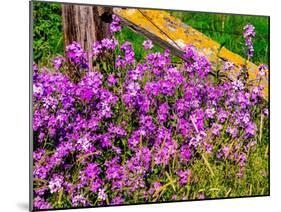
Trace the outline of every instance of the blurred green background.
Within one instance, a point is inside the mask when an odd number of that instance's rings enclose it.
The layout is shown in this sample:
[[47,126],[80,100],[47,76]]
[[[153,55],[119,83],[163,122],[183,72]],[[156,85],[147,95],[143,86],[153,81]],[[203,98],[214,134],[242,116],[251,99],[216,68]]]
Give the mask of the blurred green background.
[[[243,27],[248,23],[254,24],[256,31],[256,37],[254,40],[255,53],[252,61],[257,64],[263,63],[268,64],[269,42],[269,18],[260,16],[247,16],[223,14],[215,14],[199,12],[193,12],[171,11],[171,14],[181,19],[185,23],[197,29],[226,47],[232,51],[244,57],[244,48]],[[34,56],[34,61],[42,65],[50,65],[50,59],[57,55],[63,55],[64,50],[63,41],[61,9],[61,4],[57,3],[51,3],[33,2],[33,32],[34,40],[33,44]],[[121,43],[127,40],[132,42],[135,50],[137,61],[144,57],[145,51],[141,47],[142,43],[146,38],[135,33],[129,29],[125,28],[116,36],[120,43]],[[161,48],[156,45],[154,49],[161,51]]]

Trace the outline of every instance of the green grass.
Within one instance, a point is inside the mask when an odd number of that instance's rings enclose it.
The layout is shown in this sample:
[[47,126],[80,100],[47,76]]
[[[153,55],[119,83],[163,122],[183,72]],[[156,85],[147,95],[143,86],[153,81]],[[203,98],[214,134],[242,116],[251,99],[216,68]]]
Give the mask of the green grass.
[[49,66],[51,62],[50,62],[53,57],[59,54],[63,55],[64,51],[63,34],[62,29],[62,25],[61,8],[60,4],[52,4],[48,3],[34,2],[33,5],[33,49],[34,51],[33,58],[36,63]]

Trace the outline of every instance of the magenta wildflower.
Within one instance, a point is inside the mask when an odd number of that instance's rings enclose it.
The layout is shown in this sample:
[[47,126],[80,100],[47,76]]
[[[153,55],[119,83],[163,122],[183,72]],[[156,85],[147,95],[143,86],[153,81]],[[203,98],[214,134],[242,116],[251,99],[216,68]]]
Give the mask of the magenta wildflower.
[[189,183],[191,179],[190,180],[191,176],[191,169],[190,171],[189,169],[184,171],[182,170],[178,171],[177,173],[180,179],[179,181],[181,186],[185,186],[188,182]]
[[159,123],[162,123],[166,121],[169,113],[169,105],[167,103],[163,103],[163,104],[159,106],[157,118]]
[[54,174],[52,178],[49,182],[49,188],[51,193],[59,192],[62,188],[63,180],[64,182],[64,177],[58,174]]
[[63,57],[59,56],[57,58],[56,56],[53,60],[53,66],[54,66],[56,70],[58,70],[62,67],[63,63],[65,60]]
[[235,67],[233,63],[228,61],[227,61],[223,63],[223,70],[226,71],[230,71],[234,70]]
[[110,204],[113,205],[119,205],[123,204],[125,200],[123,200],[125,199],[120,196],[117,196],[113,198]]
[[145,49],[152,49],[153,47],[152,41],[150,40],[145,40],[143,43],[144,50]]
[[87,54],[82,48],[80,44],[76,42],[73,42],[73,43],[67,46],[66,49],[67,56],[72,64],[80,68],[84,69],[88,69],[88,61]]
[[101,42],[97,41],[94,43],[93,42],[92,48],[92,52],[93,56],[98,56],[102,51],[102,46]]
[[266,108],[263,109],[263,114],[266,116],[270,115],[269,114],[269,110]]
[[244,30],[244,31],[243,35],[245,39],[245,44],[247,48],[247,55],[249,59],[253,57],[254,53],[254,50],[252,38],[254,38],[256,34],[255,31],[255,27],[253,25],[249,24],[248,24],[243,28]]
[[110,25],[110,32],[113,33],[121,31],[120,20],[120,18],[114,14],[112,16],[112,21]]
[[46,209],[44,210],[48,209],[51,209],[52,207],[53,206],[41,197],[38,196],[34,198],[34,202],[33,203],[35,208],[38,209]]
[[97,163],[89,163],[86,168],[85,171],[85,176],[89,179],[93,179],[97,178],[100,172],[99,164]]
[[242,82],[243,81],[237,80],[232,82],[233,88],[235,90],[243,90],[245,86],[244,85]]
[[96,193],[103,185],[103,181],[101,179],[97,178],[98,179],[93,180],[90,186],[90,189],[91,191]]
[[114,50],[118,44],[118,41],[114,38],[109,39],[111,38],[103,38],[105,39],[101,40],[101,44],[103,48],[110,50]]
[[219,136],[217,135],[219,135],[222,128],[223,128],[222,125],[214,123],[212,126],[212,131],[213,135]]
[[246,133],[251,136],[254,136],[257,129],[256,124],[252,122],[249,122],[247,125],[246,129]]
[[106,192],[105,194],[105,189],[99,189],[98,192],[98,199],[101,200],[106,200],[107,196]]
[[181,160],[185,162],[189,162],[189,161],[191,158],[191,151],[189,146],[188,145],[184,145],[181,147],[180,156]]
[[117,83],[117,79],[115,78],[114,74],[110,74],[108,77],[107,81],[109,86],[113,86]]
[[260,77],[266,76],[265,75],[266,73],[265,72],[268,68],[265,64],[261,64],[261,66],[260,64],[258,68],[259,72],[260,73],[258,73]]
[[72,198],[72,204],[74,207],[83,206],[88,206],[90,205],[85,197],[80,194],[76,195]]

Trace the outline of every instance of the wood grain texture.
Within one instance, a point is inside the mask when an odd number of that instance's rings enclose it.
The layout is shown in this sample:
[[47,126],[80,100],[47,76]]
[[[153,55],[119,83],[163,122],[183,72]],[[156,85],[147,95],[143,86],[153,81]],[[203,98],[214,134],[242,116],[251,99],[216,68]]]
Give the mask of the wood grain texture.
[[[92,45],[95,41],[100,40],[103,38],[110,36],[109,23],[102,21],[100,17],[105,13],[112,13],[112,9],[103,7],[95,6],[90,6],[67,4],[63,4],[62,7],[63,26],[64,36],[64,41],[65,47],[75,41],[81,44],[82,48],[86,51],[91,51]],[[91,70],[92,59],[89,54],[90,68]]]

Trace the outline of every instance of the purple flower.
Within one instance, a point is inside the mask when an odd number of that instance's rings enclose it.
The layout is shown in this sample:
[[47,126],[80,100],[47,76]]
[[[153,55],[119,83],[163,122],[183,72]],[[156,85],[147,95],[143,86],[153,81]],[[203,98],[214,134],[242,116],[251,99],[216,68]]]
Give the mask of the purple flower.
[[143,76],[147,68],[147,66],[146,65],[138,64],[137,64],[135,68],[136,69],[128,70],[127,75],[128,79],[135,81],[140,80],[144,79],[143,78]]
[[205,149],[207,154],[208,153],[212,153],[213,149],[213,145],[208,143],[204,143]]
[[118,44],[118,42],[115,38],[109,39],[111,38],[105,38],[101,40],[101,44],[103,48],[110,50],[114,50]]
[[242,82],[243,81],[237,80],[235,81],[233,81],[232,84],[234,90],[243,90],[245,86],[244,85]]
[[226,71],[230,71],[234,70],[235,67],[233,63],[228,61],[227,61],[223,63],[223,70]]
[[204,144],[204,139],[205,139],[207,134],[203,131],[198,131],[200,132],[197,132],[196,136],[191,138],[189,142],[189,144],[195,148],[199,148],[197,147],[202,145],[200,144]]
[[246,38],[247,37],[255,37],[256,33],[255,32],[255,27],[253,25],[249,24],[245,25],[247,26],[244,26],[243,30],[244,30],[243,36]]
[[140,91],[140,87],[139,83],[135,82],[131,82],[127,87],[127,89],[131,96],[136,96],[139,91]]
[[145,40],[142,45],[143,45],[144,49],[152,49],[153,47],[152,41],[150,40]]
[[155,194],[155,192],[159,191],[160,187],[161,189],[162,184],[159,182],[153,182],[152,185],[149,190],[148,193],[151,195]]
[[98,194],[98,199],[101,200],[106,200],[107,196],[106,192],[105,194],[105,189],[99,189]]
[[121,49],[124,53],[124,56],[125,62],[127,65],[131,65],[134,64],[135,60],[135,54],[133,50],[132,44],[130,42],[126,41],[123,45],[122,43]]
[[141,136],[144,136],[145,135],[145,131],[143,130],[137,130],[133,132],[131,136],[128,140],[129,147],[132,149],[135,149],[138,145],[140,142]]
[[97,178],[101,170],[100,171],[100,167],[98,163],[89,163],[84,171],[85,175],[88,179],[93,179]]
[[236,136],[238,132],[237,128],[233,127],[228,127],[226,130],[226,132],[230,134],[232,137],[236,137]]
[[266,116],[270,115],[269,114],[269,112],[268,108],[264,108],[263,110],[263,114]]
[[114,74],[110,74],[107,79],[108,85],[110,86],[114,86],[117,82],[116,78],[115,78]]
[[212,134],[218,136],[219,135],[222,128],[223,128],[222,125],[214,123],[212,126]]
[[204,78],[210,71],[211,65],[210,63],[205,56],[201,55],[198,54],[194,46],[192,45],[186,45],[184,49],[184,56],[183,54],[185,61],[185,70],[190,73],[194,73],[198,74],[201,78]]
[[118,137],[123,137],[127,135],[127,132],[120,126],[116,126],[112,124],[111,123],[108,129],[108,133],[109,132],[117,136]]
[[117,196],[112,199],[110,204],[113,205],[119,205],[123,204],[125,200],[123,200],[125,199],[120,196]]
[[40,133],[38,137],[38,141],[40,142],[44,142],[43,141],[45,137],[45,133],[41,132]]
[[217,115],[217,118],[220,123],[224,123],[227,119],[229,117],[229,113],[226,111],[222,109],[220,110],[219,111]]
[[200,109],[198,110],[197,110],[190,115],[190,118],[189,118],[196,131],[197,132],[198,132],[204,129],[204,112]]
[[160,164],[167,165],[173,156],[176,154],[178,146],[177,142],[174,140],[173,140],[170,132],[167,128],[163,127],[162,126],[159,130],[158,128],[158,135],[156,141],[154,145],[155,149],[155,156],[154,158],[155,164],[160,165]]
[[189,162],[189,161],[191,158],[191,151],[189,146],[187,145],[183,145],[180,150],[180,159],[185,162]]
[[41,197],[37,196],[36,198],[35,196],[33,203],[35,208],[38,209],[51,209],[52,207],[53,206]]
[[265,72],[268,68],[265,64],[261,64],[262,65],[259,65],[258,69],[259,71],[258,75],[261,77],[265,76],[266,73]]
[[51,193],[59,192],[62,188],[63,180],[64,182],[64,177],[62,175],[58,174],[54,174],[52,177],[52,178],[49,182],[48,188],[49,187]]
[[135,61],[135,53],[133,49],[132,44],[130,42],[126,41],[126,42],[122,44],[121,49],[124,53],[124,57],[123,57],[120,55],[118,55],[116,60],[115,63],[115,67],[118,68],[125,68],[127,64],[128,65],[133,65]]
[[152,70],[153,74],[158,75],[156,76],[160,75],[164,68],[169,66],[171,62],[169,55],[169,53],[167,49],[164,52],[164,54],[158,53],[160,52],[152,53],[148,54],[146,57],[146,63]]
[[231,149],[227,146],[224,146],[222,149],[222,151],[224,155],[225,158],[227,158],[229,154],[230,150]]
[[254,38],[256,34],[254,30],[255,30],[255,27],[253,25],[249,24],[248,24],[243,28],[244,32],[243,35],[245,39],[245,44],[247,48],[247,55],[249,59],[253,57],[254,51],[253,43],[252,38]]
[[216,112],[215,108],[207,108],[205,111],[206,117],[209,118],[214,118],[214,116]]
[[146,132],[153,132],[156,128],[155,124],[153,122],[153,118],[151,116],[145,115],[141,115],[140,120],[140,126],[141,124],[142,128],[146,130]]
[[113,19],[110,25],[110,32],[113,33],[120,31],[121,31],[120,20],[120,18],[114,14],[113,13],[112,18]]
[[48,167],[37,164],[36,164],[33,171],[33,176],[36,178],[41,179],[45,179],[47,176],[49,171]]
[[160,87],[158,83],[156,82],[147,82],[144,89],[145,93],[150,96],[151,95],[158,96],[160,89]]
[[34,62],[33,61],[32,68],[33,72],[36,73],[37,73],[39,69],[37,64]]
[[56,57],[53,59],[53,65],[57,71],[58,70],[62,67],[63,62],[65,62],[65,58],[64,58],[60,56]]
[[254,136],[256,132],[257,128],[255,123],[252,122],[248,122],[247,126],[246,127],[246,133],[250,136]]
[[97,41],[93,43],[92,48],[92,52],[93,56],[98,56],[102,51],[102,47],[103,47],[101,43],[102,42]]
[[105,164],[106,168],[107,166],[106,173],[106,179],[111,180],[117,180],[115,179],[120,180],[122,178],[123,174],[123,168],[122,166],[118,164],[118,158],[114,158],[110,161],[107,161]]
[[66,50],[67,56],[72,64],[80,68],[84,69],[88,69],[88,61],[87,54],[82,48],[80,44],[76,42],[73,42],[73,43],[67,46],[66,45]]
[[101,179],[97,178],[98,179],[93,180],[90,186],[90,190],[93,192],[97,192],[99,188],[100,189],[103,185],[103,181]]
[[163,103],[163,104],[159,106],[159,108],[157,112],[157,119],[159,123],[163,123],[167,120],[169,113],[169,107],[168,103]]
[[92,145],[91,145],[90,141],[86,138],[80,138],[77,142],[76,144],[76,148],[81,151],[86,151],[90,149]]
[[118,55],[115,62],[115,67],[118,68],[125,68],[126,66],[126,61],[120,56],[122,55]]
[[75,195],[72,199],[72,206],[76,207],[81,206],[87,206],[91,205],[89,204],[87,199],[83,196],[80,194]]
[[189,169],[184,171],[182,170],[178,171],[177,174],[179,177],[179,181],[181,186],[185,186],[189,181],[190,183],[191,173],[191,169],[190,171]]

